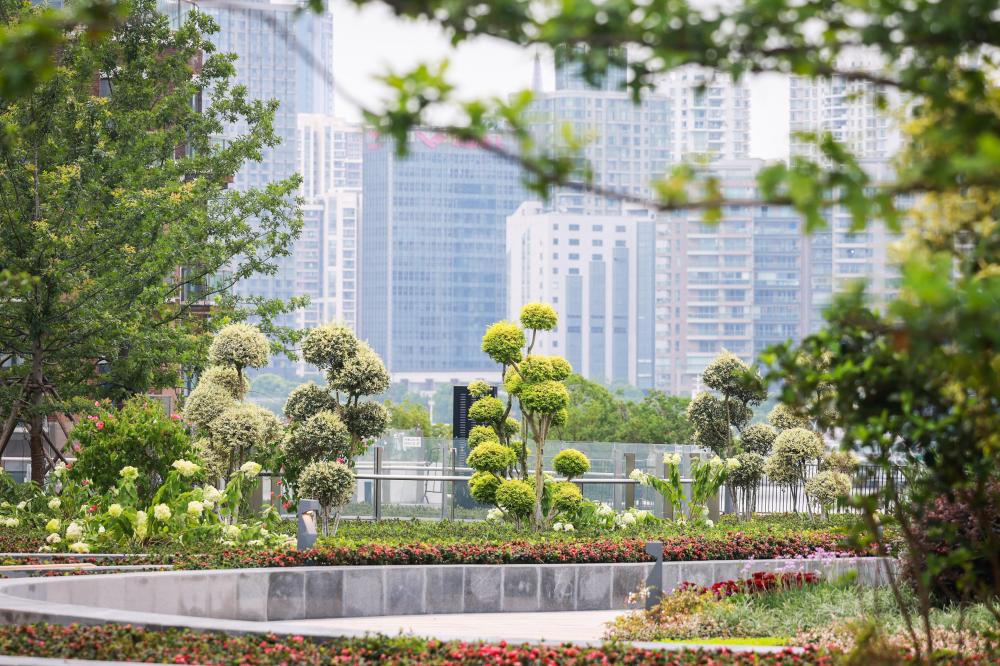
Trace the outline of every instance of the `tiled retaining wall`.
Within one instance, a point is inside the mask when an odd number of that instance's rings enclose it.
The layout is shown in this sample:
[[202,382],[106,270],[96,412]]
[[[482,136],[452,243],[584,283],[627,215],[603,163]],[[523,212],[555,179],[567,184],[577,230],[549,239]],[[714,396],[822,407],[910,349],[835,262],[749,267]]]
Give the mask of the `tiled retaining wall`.
[[[363,616],[456,613],[595,610],[625,609],[628,595],[643,586],[652,564],[528,564],[520,565],[474,565],[319,567],[145,573],[21,580],[0,582],[0,620],[21,621],[31,617],[62,621],[113,621],[114,611],[253,622]],[[785,560],[664,562],[664,590],[671,590],[686,580],[702,585],[745,576],[754,571],[772,571],[788,567]],[[879,558],[794,562],[799,569],[835,577],[856,570],[860,584],[873,585],[885,582]]]

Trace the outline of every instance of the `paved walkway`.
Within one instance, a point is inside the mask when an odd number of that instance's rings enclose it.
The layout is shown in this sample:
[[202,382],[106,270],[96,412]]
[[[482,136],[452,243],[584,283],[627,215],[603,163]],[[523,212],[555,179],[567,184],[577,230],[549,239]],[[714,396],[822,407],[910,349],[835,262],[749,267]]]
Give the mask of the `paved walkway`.
[[566,612],[490,613],[390,616],[301,620],[269,623],[284,628],[300,627],[305,628],[346,629],[393,635],[402,633],[458,640],[474,640],[492,638],[516,642],[545,640],[554,642],[571,641],[601,641],[606,624],[624,611],[579,611]]

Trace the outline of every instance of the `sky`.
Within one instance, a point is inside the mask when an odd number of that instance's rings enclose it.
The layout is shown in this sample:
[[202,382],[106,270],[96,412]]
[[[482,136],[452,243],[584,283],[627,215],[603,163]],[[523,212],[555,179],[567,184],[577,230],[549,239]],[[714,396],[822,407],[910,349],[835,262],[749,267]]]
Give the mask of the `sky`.
[[[378,110],[386,96],[385,88],[374,78],[388,71],[404,72],[421,62],[435,63],[444,57],[450,60],[449,78],[462,98],[502,96],[531,87],[534,52],[494,38],[479,38],[453,49],[445,33],[434,24],[396,19],[384,5],[370,3],[359,9],[345,0],[333,0],[331,6],[334,16],[334,55],[333,72],[338,88],[365,105]],[[771,160],[788,158],[788,81],[778,74],[751,78],[751,156]],[[335,99],[336,115],[355,122],[361,118],[358,110],[343,94]],[[551,89],[553,76],[550,62],[543,62],[543,89]]]

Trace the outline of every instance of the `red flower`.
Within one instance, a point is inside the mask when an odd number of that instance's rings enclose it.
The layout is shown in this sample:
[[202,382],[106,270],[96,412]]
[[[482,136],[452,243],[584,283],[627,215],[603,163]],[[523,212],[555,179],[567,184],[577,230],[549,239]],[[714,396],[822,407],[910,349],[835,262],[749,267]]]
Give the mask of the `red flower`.
[[105,425],[103,421],[97,421],[96,426],[98,430],[103,430],[103,429]]

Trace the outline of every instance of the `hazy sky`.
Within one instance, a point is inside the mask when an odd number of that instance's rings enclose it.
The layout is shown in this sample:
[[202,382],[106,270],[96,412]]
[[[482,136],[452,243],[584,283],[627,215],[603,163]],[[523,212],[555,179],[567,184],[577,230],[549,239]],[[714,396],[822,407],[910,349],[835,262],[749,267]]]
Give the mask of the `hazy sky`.
[[[378,108],[386,92],[373,77],[388,70],[404,71],[420,61],[433,62],[447,56],[450,60],[450,79],[463,97],[501,96],[530,87],[533,68],[533,52],[490,38],[481,38],[453,50],[443,31],[428,23],[398,20],[382,5],[367,5],[361,10],[343,0],[333,0],[334,26],[334,74],[338,86],[366,105]],[[769,159],[786,158],[788,151],[788,93],[786,79],[777,75],[756,78],[751,81],[751,156]],[[358,110],[342,97],[336,99],[336,115],[350,120],[359,120]],[[552,85],[551,62],[544,69],[543,87],[550,89]]]

